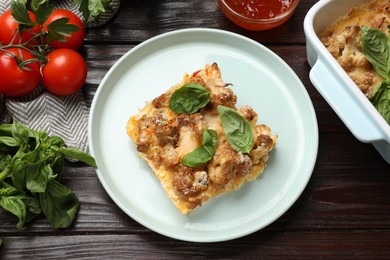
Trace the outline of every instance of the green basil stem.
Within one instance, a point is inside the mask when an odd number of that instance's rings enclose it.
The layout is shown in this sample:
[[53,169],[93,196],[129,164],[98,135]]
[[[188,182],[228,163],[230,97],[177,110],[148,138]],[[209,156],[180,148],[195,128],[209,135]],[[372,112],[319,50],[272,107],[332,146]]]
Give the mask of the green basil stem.
[[0,182],[2,182],[7,176],[8,178],[8,176],[11,172],[11,171],[10,167],[6,167],[0,174]]

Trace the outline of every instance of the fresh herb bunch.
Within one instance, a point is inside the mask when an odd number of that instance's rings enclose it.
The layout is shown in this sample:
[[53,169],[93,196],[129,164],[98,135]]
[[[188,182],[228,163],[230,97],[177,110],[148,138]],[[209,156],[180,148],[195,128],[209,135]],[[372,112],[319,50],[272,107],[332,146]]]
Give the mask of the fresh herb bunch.
[[[83,16],[86,21],[90,19],[94,20],[98,19],[100,15],[106,11],[112,1],[113,0],[73,0],[75,3],[80,4],[79,10],[83,15]],[[28,5],[31,10],[35,11],[40,5],[59,0],[22,0],[24,1],[21,1]]]
[[59,182],[64,163],[65,157],[68,157],[83,162],[90,166],[97,168],[95,160],[93,157],[77,149],[67,147],[62,138],[55,136],[48,136],[44,130],[36,131],[28,128],[14,120],[12,124],[0,124],[0,206],[14,215],[18,218],[17,229],[21,230],[32,220],[39,215],[43,214],[54,228],[65,228],[71,225],[77,213],[79,206],[79,201],[75,194],[67,187]]
[[[361,36],[362,50],[366,58],[372,65],[378,74],[385,79],[381,83],[376,89],[374,95],[369,99],[385,120],[390,124],[390,38],[385,33],[380,30],[374,28],[370,28],[366,26],[362,26],[361,31],[362,35]],[[387,27],[390,33],[390,25]]]

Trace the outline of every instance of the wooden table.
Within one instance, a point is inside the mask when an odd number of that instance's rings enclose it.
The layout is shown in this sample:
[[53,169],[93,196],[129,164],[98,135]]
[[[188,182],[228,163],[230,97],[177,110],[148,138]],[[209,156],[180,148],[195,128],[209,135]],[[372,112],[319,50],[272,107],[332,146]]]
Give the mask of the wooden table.
[[53,230],[44,218],[38,219],[22,232],[16,229],[16,218],[0,209],[0,235],[4,240],[4,244],[0,249],[0,259],[21,259],[28,257],[50,259],[97,259],[101,258],[122,259],[182,259],[188,257],[200,259],[216,258],[291,259],[390,259],[390,167],[380,156],[372,145],[359,142],[349,131],[309,81],[309,66],[306,59],[305,38],[303,30],[303,21],[307,12],[318,0],[301,0],[295,15],[285,24],[275,29],[262,32],[253,32],[240,29],[225,18],[218,8],[216,0],[133,0],[122,1],[120,11],[113,20],[101,28],[88,29],[85,44],[81,51],[88,64],[89,72],[84,92],[89,106],[102,78],[112,65],[124,54],[138,44],[154,36],[173,30],[195,27],[223,29],[241,34],[257,41],[274,51],[292,67],[304,84],[313,102],[319,125],[319,144],[318,157],[311,179],[303,193],[293,206],[280,218],[265,228],[253,234],[231,241],[215,243],[194,243],[180,241],[159,235],[139,224],[124,213],[111,199],[101,185],[93,169],[78,163],[68,163],[65,169],[63,182],[75,191],[81,202],[79,214],[73,226],[64,230]]

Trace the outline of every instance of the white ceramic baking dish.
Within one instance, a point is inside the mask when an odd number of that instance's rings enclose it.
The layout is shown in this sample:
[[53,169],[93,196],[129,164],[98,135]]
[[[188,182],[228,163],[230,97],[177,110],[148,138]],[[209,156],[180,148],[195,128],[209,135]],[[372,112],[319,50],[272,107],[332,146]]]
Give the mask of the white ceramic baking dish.
[[346,14],[353,7],[370,1],[368,0],[321,0],[310,9],[305,18],[304,23],[304,29],[307,45],[306,44],[308,62],[312,68],[310,72],[310,79],[313,84],[357,139],[365,143],[372,143],[385,160],[390,164],[390,126],[384,119],[343,69],[332,56],[321,42],[318,36],[340,16]]

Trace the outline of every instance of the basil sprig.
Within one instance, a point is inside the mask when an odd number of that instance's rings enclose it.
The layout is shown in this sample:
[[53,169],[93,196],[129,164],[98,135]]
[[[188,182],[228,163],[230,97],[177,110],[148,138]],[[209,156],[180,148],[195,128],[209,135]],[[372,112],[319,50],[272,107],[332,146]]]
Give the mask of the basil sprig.
[[201,166],[210,161],[213,157],[217,148],[218,136],[216,131],[211,129],[207,129],[203,132],[202,141],[202,145],[198,147],[194,150],[183,157],[182,164],[186,166],[193,167]]
[[37,131],[30,129],[15,121],[11,124],[4,124],[0,125],[0,206],[16,216],[19,220],[16,227],[19,229],[23,229],[25,225],[37,216],[43,213],[51,225],[55,228],[64,228],[69,226],[75,218],[79,207],[79,201],[75,194],[67,187],[59,182],[61,172],[64,164],[65,156],[84,162],[91,166],[97,168],[96,163],[93,157],[79,150],[72,148],[68,148],[62,139],[57,136],[48,136],[45,131]]
[[369,99],[372,103],[385,120],[390,124],[390,39],[385,33],[380,30],[374,28],[370,28],[366,26],[362,26],[361,31],[361,38],[362,50],[366,58],[372,65],[378,74],[384,78],[382,82],[375,91],[375,94]]
[[223,128],[225,134],[229,143],[237,152],[248,153],[252,150],[254,143],[254,132],[252,127],[246,119],[239,114],[236,110],[220,105],[217,108],[219,113]]
[[198,84],[195,83],[191,84],[186,84],[180,88],[175,91],[172,95],[169,101],[169,108],[173,111],[178,114],[182,113],[189,114],[193,114],[197,112],[201,108],[205,107],[210,101],[210,95],[208,91],[204,87]]

